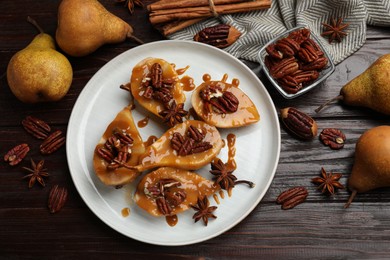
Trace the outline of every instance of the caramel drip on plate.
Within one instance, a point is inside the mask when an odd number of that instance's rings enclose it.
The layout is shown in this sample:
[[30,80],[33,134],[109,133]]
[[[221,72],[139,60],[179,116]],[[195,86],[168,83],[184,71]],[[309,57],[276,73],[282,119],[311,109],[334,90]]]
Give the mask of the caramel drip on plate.
[[228,157],[227,166],[231,169],[236,169],[237,167],[236,163],[234,158],[236,153],[235,143],[236,141],[236,136],[233,134],[231,133],[227,135],[228,153]]
[[177,74],[180,75],[184,74],[190,66],[188,64],[186,67],[178,69],[176,71]]
[[148,138],[144,143],[145,147],[152,145],[152,144],[159,138],[153,135],[149,136]]
[[181,85],[182,84],[184,92],[185,91],[191,91],[195,89],[194,79],[192,77],[188,76],[183,76],[180,80]]
[[128,217],[130,214],[130,208],[126,207],[122,209],[121,212],[122,216],[124,217]]
[[224,199],[224,192],[225,191],[221,190],[219,192],[220,197],[223,199]]
[[149,118],[147,115],[145,118],[139,121],[138,122],[137,124],[139,128],[143,128],[144,127],[148,124],[149,120]]
[[219,199],[217,194],[213,194],[214,201],[219,205],[220,203]]
[[166,216],[166,221],[168,225],[172,227],[176,225],[178,223],[178,219],[177,215],[173,215],[171,216]]

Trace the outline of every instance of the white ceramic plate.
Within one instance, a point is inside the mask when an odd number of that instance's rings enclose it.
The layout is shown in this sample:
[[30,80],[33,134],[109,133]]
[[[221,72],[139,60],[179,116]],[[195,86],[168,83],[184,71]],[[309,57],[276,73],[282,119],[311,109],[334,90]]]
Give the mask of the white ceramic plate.
[[[122,53],[102,67],[91,79],[81,93],[72,111],[67,132],[67,156],[70,172],[76,187],[82,198],[92,211],[105,223],[122,234],[137,240],[158,245],[184,245],[196,243],[212,238],[230,229],[246,217],[258,204],[266,192],[274,176],[280,154],[280,130],[276,110],[270,97],[263,85],[252,71],[236,58],[217,48],[194,42],[166,40],[142,45]],[[239,79],[240,83],[239,87],[252,99],[260,113],[262,119],[257,124],[237,129],[225,129],[220,132],[225,141],[228,133],[236,134],[236,157],[237,168],[234,173],[238,178],[252,181],[257,185],[251,189],[244,185],[237,185],[230,196],[225,192],[224,198],[219,197],[219,204],[210,196],[210,203],[219,207],[215,212],[217,219],[210,221],[206,228],[201,220],[195,224],[191,216],[195,213],[192,209],[178,215],[178,222],[174,227],[169,226],[164,218],[154,218],[136,206],[132,199],[136,184],[125,185],[121,190],[103,185],[94,173],[92,162],[94,148],[108,125],[122,108],[130,103],[130,95],[118,87],[129,81],[133,67],[140,61],[148,57],[161,58],[176,64],[176,68],[191,67],[183,74],[193,77],[196,85],[202,84],[202,76],[206,73],[211,75],[212,80],[220,80],[226,72],[230,83],[233,78]],[[146,127],[138,129],[145,141],[150,135],[160,136],[167,128],[152,117]],[[138,106],[133,111],[135,122],[142,120],[148,114]],[[210,165],[196,172],[211,180]],[[227,146],[225,146],[219,156],[223,161],[227,161]],[[125,207],[130,209],[130,216],[124,217],[121,212]],[[190,108],[190,98],[191,92],[187,92],[186,109]]]

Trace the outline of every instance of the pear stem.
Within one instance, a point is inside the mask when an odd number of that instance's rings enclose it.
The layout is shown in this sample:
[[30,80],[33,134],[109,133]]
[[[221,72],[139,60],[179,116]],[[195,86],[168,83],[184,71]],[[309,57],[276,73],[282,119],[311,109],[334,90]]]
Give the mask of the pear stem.
[[322,109],[331,103],[335,101],[342,100],[344,99],[343,95],[338,95],[338,96],[329,100],[320,106],[316,109],[315,110],[316,113],[320,112]]
[[27,21],[36,27],[36,28],[40,33],[44,33],[44,32],[43,30],[35,20],[29,16],[27,16]]
[[142,40],[131,34],[128,34],[127,37],[128,38],[140,44],[144,44],[144,42]]
[[348,208],[357,194],[357,190],[353,190],[352,193],[347,202],[344,206],[344,208]]

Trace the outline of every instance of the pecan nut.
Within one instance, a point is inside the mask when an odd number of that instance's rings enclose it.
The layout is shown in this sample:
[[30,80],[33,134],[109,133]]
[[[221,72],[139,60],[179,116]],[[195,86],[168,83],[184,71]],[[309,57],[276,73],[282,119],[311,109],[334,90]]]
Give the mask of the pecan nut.
[[283,53],[278,50],[275,48],[275,44],[270,44],[270,45],[266,47],[266,51],[269,55],[271,57],[275,59],[279,60],[283,58]]
[[320,139],[324,144],[328,146],[332,149],[335,150],[342,149],[346,140],[346,136],[345,135],[341,130],[333,128],[325,128],[320,134]]
[[199,42],[207,44],[214,46],[218,48],[224,48],[229,46],[235,42],[241,35],[241,34],[235,27],[225,24],[220,24],[218,25],[205,28],[197,33],[193,38],[193,40]]
[[168,216],[172,213],[172,208],[169,204],[165,198],[166,197],[157,197],[155,201],[158,209],[163,215]]
[[303,29],[292,32],[289,34],[288,38],[292,39],[300,45],[302,43],[310,39],[311,31],[309,29],[305,28],[303,28]]
[[68,193],[67,189],[64,187],[60,187],[57,185],[56,185],[52,187],[49,194],[48,202],[48,206],[50,213],[56,213],[60,211],[63,207],[67,199]]
[[162,84],[162,73],[163,73],[161,65],[158,63],[154,63],[151,68],[151,83],[154,88],[161,88]]
[[25,130],[29,133],[35,137],[39,139],[45,139],[49,134],[51,130],[50,126],[44,121],[40,119],[31,116],[27,116],[26,118],[22,120],[22,124]]
[[65,137],[62,132],[63,131],[58,130],[54,132],[47,137],[40,146],[40,152],[45,155],[50,154],[58,150],[61,146],[65,144]]
[[286,107],[288,108],[281,109],[281,119],[284,124],[288,130],[300,139],[309,140],[313,138],[317,135],[317,124],[315,120],[308,115],[302,112],[295,108],[291,107]]
[[198,142],[203,140],[205,136],[197,127],[191,125],[190,127],[189,125],[188,132],[188,136],[195,140],[195,141],[199,141]]
[[319,58],[317,52],[312,45],[305,42],[304,42],[301,47],[298,53],[299,58],[304,62],[309,63],[314,61]]
[[8,164],[12,166],[16,165],[22,161],[25,156],[26,156],[30,149],[28,145],[28,144],[23,143],[14,147],[7,152],[4,157],[4,161],[10,163]]
[[289,75],[286,76],[278,80],[278,82],[283,89],[288,93],[293,94],[297,93],[303,86],[301,83],[297,82],[295,78]]
[[282,78],[285,76],[295,72],[299,69],[299,65],[297,61],[294,57],[289,57],[291,58],[284,59],[279,62],[275,63],[270,71],[271,76],[276,79]]
[[281,208],[285,210],[294,208],[296,206],[301,203],[305,201],[308,195],[308,190],[304,187],[295,187],[287,190],[283,192],[277,197],[276,202],[277,204],[281,204]]
[[292,74],[292,75],[297,83],[304,83],[306,84],[317,79],[319,76],[319,72],[315,70],[310,71],[306,71],[298,70],[298,71]]
[[321,70],[327,65],[328,61],[329,60],[325,57],[321,57],[316,60],[312,62],[305,64],[301,64],[300,69],[305,71],[316,70]]
[[278,50],[283,53],[284,56],[294,56],[299,50],[300,49],[300,45],[294,40],[290,38],[282,38],[276,42],[275,47]]

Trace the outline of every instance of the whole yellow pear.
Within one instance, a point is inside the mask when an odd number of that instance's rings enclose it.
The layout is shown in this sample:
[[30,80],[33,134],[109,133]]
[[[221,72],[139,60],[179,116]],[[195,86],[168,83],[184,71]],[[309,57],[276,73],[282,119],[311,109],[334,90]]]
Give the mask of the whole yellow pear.
[[78,57],[85,56],[93,52],[104,44],[110,44],[122,42],[127,38],[132,38],[138,41],[140,41],[132,35],[134,29],[127,23],[107,10],[101,3],[96,0],[62,0],[59,6],[58,13],[58,23],[56,33],[56,41],[60,48],[66,53],[72,56]]
[[[51,101],[57,101],[64,97],[68,91],[72,83],[73,73],[71,65],[67,58],[55,49],[55,43],[53,38],[49,35],[43,32],[39,26],[37,28],[41,31],[32,41],[29,45],[15,54],[11,59],[7,68],[7,78],[8,84],[12,92],[21,101],[27,103],[33,103]],[[28,18],[30,22],[37,26],[34,21]]]

